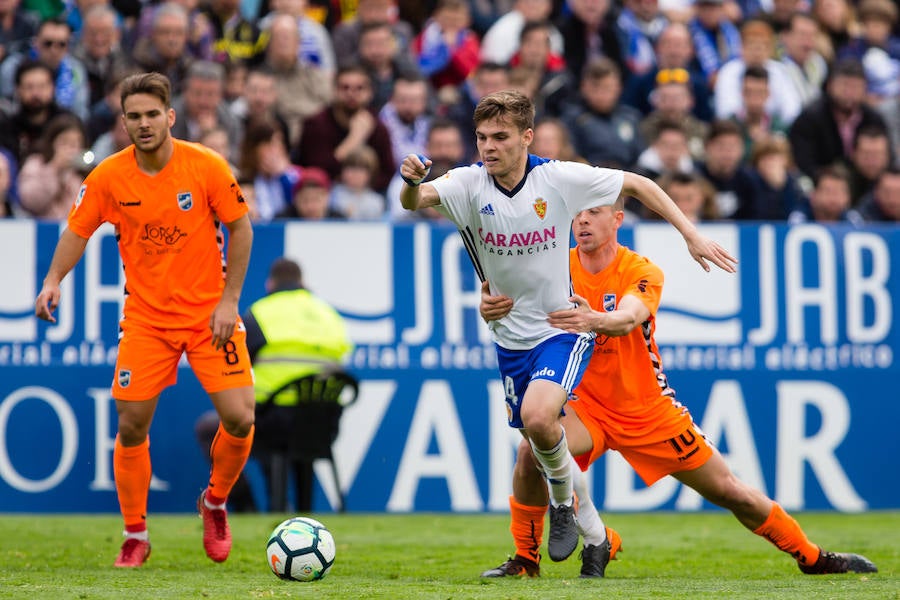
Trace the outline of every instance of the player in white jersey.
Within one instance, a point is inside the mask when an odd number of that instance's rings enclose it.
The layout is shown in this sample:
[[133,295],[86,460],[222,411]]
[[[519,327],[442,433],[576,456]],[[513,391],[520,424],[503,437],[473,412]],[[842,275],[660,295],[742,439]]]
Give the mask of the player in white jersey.
[[[591,334],[572,334],[548,326],[548,313],[570,307],[571,285],[568,276],[570,226],[575,215],[583,209],[612,204],[621,193],[633,196],[669,221],[683,235],[692,256],[708,271],[707,260],[732,273],[736,260],[716,243],[701,235],[667,195],[653,181],[633,173],[561,161],[548,161],[526,153],[533,138],[534,106],[528,98],[515,91],[502,91],[482,97],[474,113],[475,133],[481,164],[453,169],[437,180],[421,185],[431,163],[415,155],[406,156],[399,171],[405,182],[401,192],[401,203],[407,210],[434,207],[457,224],[478,275],[493,295],[501,294],[513,298],[513,308],[507,316],[491,323],[507,404],[510,426],[518,428],[529,441],[550,486],[550,531],[547,551],[553,561],[565,560],[577,547],[579,527],[596,531],[605,529],[592,504],[579,468],[570,454],[559,418],[569,395],[578,383],[594,346]],[[573,487],[579,498],[579,514],[576,526]]]

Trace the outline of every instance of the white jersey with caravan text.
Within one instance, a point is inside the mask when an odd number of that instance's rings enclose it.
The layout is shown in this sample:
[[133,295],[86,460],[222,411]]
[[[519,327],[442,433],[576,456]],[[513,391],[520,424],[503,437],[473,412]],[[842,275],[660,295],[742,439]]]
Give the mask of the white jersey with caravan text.
[[432,182],[440,197],[438,210],[457,225],[479,277],[490,282],[491,293],[506,295],[513,299],[513,309],[505,318],[489,323],[495,340],[501,347],[512,350],[526,350],[563,331],[549,326],[547,316],[549,312],[570,308],[569,244],[571,223],[576,213],[588,208],[613,204],[621,192],[624,176],[623,171],[594,167],[579,163],[544,159],[529,154],[525,177],[512,191],[501,189],[481,164],[456,168]]

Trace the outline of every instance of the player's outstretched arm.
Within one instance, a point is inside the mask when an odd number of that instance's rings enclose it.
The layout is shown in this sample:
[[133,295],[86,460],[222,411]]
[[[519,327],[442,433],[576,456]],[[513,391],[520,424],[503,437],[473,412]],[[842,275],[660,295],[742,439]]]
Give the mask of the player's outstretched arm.
[[212,343],[217,350],[226,344],[232,335],[237,321],[239,299],[248,267],[253,237],[253,231],[248,215],[226,224],[229,231],[227,255],[227,269],[222,297],[210,317],[210,327],[212,335]]
[[490,291],[490,284],[487,280],[482,283],[481,290],[481,299],[479,307],[479,311],[485,322],[497,320],[507,315],[511,310],[513,306],[513,302],[510,297],[503,295],[492,295]]
[[736,271],[737,260],[716,242],[699,233],[694,225],[687,218],[667,194],[653,181],[645,177],[625,170],[624,175],[623,193],[637,198],[641,203],[662,216],[681,233],[687,244],[690,254],[701,266],[706,271],[710,271],[707,259],[723,270],[732,273]]
[[35,315],[40,318],[55,323],[56,319],[52,314],[58,306],[60,298],[60,284],[62,280],[78,262],[83,254],[88,241],[66,228],[62,233],[58,242],[41,290],[35,301]]
[[415,210],[435,206],[440,203],[440,198],[436,190],[432,185],[420,183],[429,173],[432,162],[422,155],[410,154],[405,157],[400,166],[400,174],[404,182],[400,194],[401,205],[408,210]]
[[650,311],[643,302],[633,296],[625,294],[620,300],[615,310],[608,312],[595,311],[586,299],[576,294],[568,299],[576,304],[575,308],[551,312],[548,316],[548,323],[552,326],[573,333],[593,332],[613,337],[624,336],[649,318]]

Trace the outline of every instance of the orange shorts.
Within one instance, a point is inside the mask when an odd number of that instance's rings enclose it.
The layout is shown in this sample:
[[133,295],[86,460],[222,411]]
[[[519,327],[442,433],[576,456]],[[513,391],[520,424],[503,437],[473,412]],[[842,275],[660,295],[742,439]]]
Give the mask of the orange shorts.
[[223,390],[253,385],[253,374],[246,342],[246,331],[240,317],[230,341],[217,351],[212,344],[212,334],[208,325],[191,329],[160,329],[144,324],[123,320],[111,396],[118,400],[146,400],[157,396],[167,387],[176,383],[178,364],[184,353],[194,373],[207,393],[214,393]]
[[[608,449],[619,451],[648,487],[665,476],[678,472],[696,469],[706,463],[713,453],[713,448],[702,431],[694,424],[690,415],[684,408],[673,405],[667,410],[672,411],[662,419],[657,418],[647,423],[645,428],[637,427],[633,421],[628,426],[643,433],[638,438],[621,435],[617,429],[609,426],[608,416],[601,411],[590,411],[592,400],[582,401],[567,404],[566,409],[574,411],[590,433],[593,444],[592,451],[574,457],[583,471]],[[660,426],[659,422],[666,422],[666,426]]]

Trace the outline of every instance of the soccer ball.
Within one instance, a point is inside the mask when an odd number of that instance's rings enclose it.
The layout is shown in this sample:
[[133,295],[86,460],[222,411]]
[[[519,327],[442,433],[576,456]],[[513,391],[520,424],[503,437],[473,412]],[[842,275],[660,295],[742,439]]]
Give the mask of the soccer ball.
[[323,524],[313,519],[305,517],[292,517],[279,524],[272,532],[268,540],[266,548],[268,564],[275,575],[282,579],[298,581],[313,581],[321,579],[328,573],[334,563],[336,550],[333,536]]

